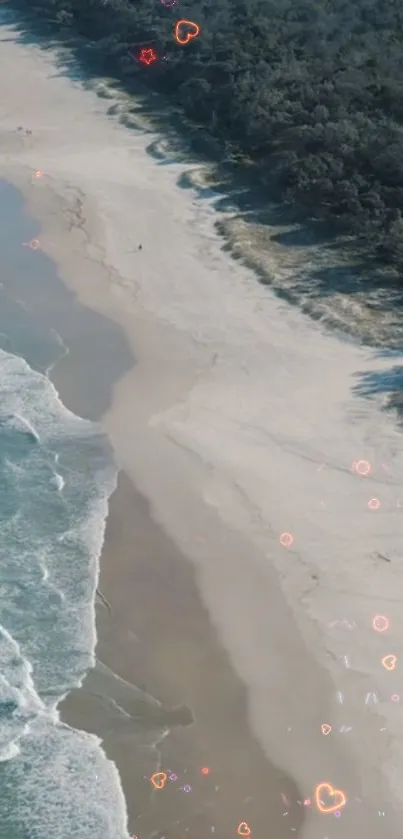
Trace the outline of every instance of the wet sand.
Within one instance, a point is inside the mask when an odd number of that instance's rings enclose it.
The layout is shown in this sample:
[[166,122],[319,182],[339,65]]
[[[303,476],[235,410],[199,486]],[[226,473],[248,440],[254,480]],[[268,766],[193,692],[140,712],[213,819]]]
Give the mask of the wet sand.
[[[297,802],[301,797],[295,785],[284,773],[269,762],[248,727],[246,690],[234,673],[201,602],[191,566],[152,518],[148,504],[135,489],[125,474],[121,472],[118,488],[112,498],[101,565],[100,588],[111,607],[111,615],[105,606],[99,604],[97,624],[98,638],[97,656],[120,676],[157,697],[168,707],[184,702],[193,709],[196,721],[191,728],[175,728],[159,746],[160,758],[137,745],[123,749],[121,739],[109,735],[105,742],[106,754],[117,762],[128,802],[130,831],[141,837],[165,836],[169,839],[188,835],[198,839],[210,834],[222,838],[236,834],[237,826],[244,821],[252,827],[254,835],[264,835],[274,824],[277,838],[292,836],[291,828],[299,828],[304,810]],[[62,706],[63,718],[72,724],[93,730],[90,705],[87,720],[81,718],[79,697],[73,695]],[[176,781],[168,781],[165,789],[152,793],[152,786],[143,774],[169,770],[178,777]],[[293,803],[285,807],[282,794]],[[188,794],[182,790],[187,784],[192,788]]]

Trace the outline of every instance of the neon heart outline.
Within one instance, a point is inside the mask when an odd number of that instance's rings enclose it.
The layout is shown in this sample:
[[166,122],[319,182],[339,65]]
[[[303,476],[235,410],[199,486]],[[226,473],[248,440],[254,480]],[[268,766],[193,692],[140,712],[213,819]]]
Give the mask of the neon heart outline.
[[[343,791],[335,788],[328,782],[322,782],[315,788],[315,802],[320,813],[329,814],[339,810],[346,805],[347,799]],[[327,792],[329,797],[334,799],[334,798],[338,797],[339,801],[330,807],[324,807],[320,797],[323,791]]]
[[389,654],[383,657],[381,662],[384,667],[386,670],[391,671],[395,670],[398,658],[393,654]]
[[326,736],[330,733],[332,729],[331,725],[327,724],[322,724],[321,726],[321,730],[323,735]]
[[247,823],[245,822],[241,822],[238,827],[237,830],[238,835],[244,837],[249,837],[251,833],[251,831]]
[[[177,21],[174,28],[174,36],[177,43],[181,45],[185,45],[191,40],[199,35],[200,31],[199,25],[194,22],[184,19],[180,19],[182,20]],[[194,28],[196,31],[186,33],[185,40],[181,40],[179,36],[179,30],[182,25],[186,25]]]
[[164,772],[156,772],[151,776],[150,780],[155,789],[163,789],[166,783],[167,779],[167,774]]

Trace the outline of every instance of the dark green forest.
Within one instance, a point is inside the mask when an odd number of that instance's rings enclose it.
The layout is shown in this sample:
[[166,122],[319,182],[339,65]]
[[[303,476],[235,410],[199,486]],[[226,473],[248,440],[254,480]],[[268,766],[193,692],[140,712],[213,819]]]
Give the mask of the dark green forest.
[[[171,9],[157,0],[29,0],[29,9],[91,40],[98,56],[122,78],[136,77],[175,101],[189,119],[203,126],[232,160],[253,162],[263,184],[267,184],[268,199],[275,193],[286,205],[294,206],[308,219],[324,220],[333,233],[347,235],[371,259],[394,268],[393,274],[401,279],[403,272],[403,9],[402,0],[213,0],[180,0]],[[174,24],[180,17],[195,21],[200,27],[200,35],[182,47],[173,38]],[[135,58],[142,46],[152,47],[161,59],[146,67]]]

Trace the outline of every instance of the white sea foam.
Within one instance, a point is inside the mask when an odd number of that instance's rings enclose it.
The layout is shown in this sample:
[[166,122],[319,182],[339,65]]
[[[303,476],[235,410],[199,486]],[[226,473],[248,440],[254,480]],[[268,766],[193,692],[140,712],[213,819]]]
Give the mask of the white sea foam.
[[29,837],[81,837],[126,839],[126,809],[115,765],[107,761],[97,738],[77,732],[60,723],[57,705],[63,696],[80,683],[93,661],[96,638],[94,600],[109,497],[116,484],[116,470],[109,445],[96,426],[74,415],[63,406],[53,385],[45,376],[32,370],[24,360],[0,350],[0,379],[2,394],[0,421],[0,563],[1,567],[0,660],[0,761],[4,764],[0,802],[1,835],[13,835],[18,797],[18,823]]
[[15,741],[4,748],[0,750],[0,762],[5,762],[12,759],[16,757],[20,754],[20,747]]
[[62,491],[64,487],[65,483],[63,476],[58,473],[54,473],[54,474],[51,479],[51,482],[53,486],[55,486],[58,491]]

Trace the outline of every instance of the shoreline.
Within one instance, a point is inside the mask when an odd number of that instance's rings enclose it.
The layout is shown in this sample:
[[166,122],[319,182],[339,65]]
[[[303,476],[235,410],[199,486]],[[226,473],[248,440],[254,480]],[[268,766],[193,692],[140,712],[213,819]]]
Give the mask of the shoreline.
[[[4,43],[5,59],[18,49],[14,85],[19,88],[33,133],[27,144],[15,135],[16,115],[5,116],[6,177],[22,189],[32,212],[44,222],[40,247],[56,261],[63,279],[85,305],[119,322],[137,363],[121,375],[101,423],[112,439],[119,466],[150,503],[155,535],[161,524],[192,571],[209,621],[247,693],[248,745],[258,768],[261,754],[293,776],[307,798],[324,778],[349,791],[349,804],[340,820],[326,818],[307,807],[300,835],[315,839],[361,836],[376,837],[377,811],[388,801],[388,839],[400,835],[394,821],[397,800],[390,801],[388,784],[399,738],[399,720],[389,722],[388,744],[378,732],[384,709],[362,714],[364,691],[378,688],[384,674],[377,671],[378,640],[370,632],[371,614],[386,608],[392,613],[394,650],[399,650],[399,603],[392,598],[398,582],[397,566],[371,561],[371,592],[365,597],[359,592],[368,576],[368,554],[376,548],[393,552],[398,546],[394,488],[400,484],[399,436],[391,420],[380,420],[363,401],[352,404],[351,380],[368,374],[375,362],[364,350],[341,344],[255,286],[248,272],[228,262],[212,229],[210,207],[193,205],[182,194],[173,203],[174,174],[145,158],[146,139],[111,123],[95,95],[51,74],[52,58],[12,43]],[[197,637],[190,652],[175,625],[175,610],[166,624],[175,641],[167,657],[175,663],[175,677],[164,669],[165,656],[157,657],[154,671],[165,675],[168,704],[186,700],[191,707],[200,702],[197,687],[208,706],[209,682],[198,683],[195,669]],[[211,741],[233,774],[238,764],[226,751],[232,711],[232,680],[228,707],[213,699],[221,721],[217,733],[203,722],[203,712],[191,732]],[[66,357],[53,371],[68,408],[79,413],[83,397],[96,418],[92,392],[85,393]],[[363,485],[350,474],[353,459],[366,456],[374,463],[374,475]],[[360,630],[347,638],[327,629],[334,618],[345,615],[357,621]],[[368,494],[382,494],[388,528],[377,526],[382,517],[367,516]],[[285,552],[278,539],[285,529],[295,534],[295,548]],[[237,786],[223,780],[226,819]],[[337,690],[349,690],[348,719],[335,700]],[[255,819],[267,818],[267,790],[264,784]],[[319,725],[331,717],[336,736],[324,740]],[[355,665],[348,674],[338,662],[347,650]],[[349,738],[336,735],[338,725],[349,723],[355,731]],[[74,137],[66,136],[69,114],[77,119]],[[385,462],[392,477],[380,479],[380,461]],[[109,357],[108,347],[99,347],[98,365]],[[118,597],[130,597],[129,612],[137,592],[122,590]],[[279,830],[290,831],[289,824],[279,811]],[[30,102],[29,78],[36,89],[35,108]],[[40,166],[45,178],[35,183],[32,174]],[[184,661],[192,675],[189,683],[183,682]],[[168,574],[162,604],[168,601],[170,579]],[[389,757],[387,781],[379,769]],[[207,671],[211,663],[207,654],[199,662]],[[144,245],[140,260],[135,247],[140,240]],[[132,504],[124,520],[130,529]]]
[[[109,427],[110,415],[114,419],[121,416],[121,409],[116,409],[116,391],[118,391],[123,383],[126,385],[125,390],[127,394],[126,379],[135,380],[140,369],[141,357],[141,352],[133,353],[138,356],[137,362],[123,377],[119,383],[115,383],[115,402],[105,414],[100,415],[95,412],[88,410],[88,392],[81,389],[80,386],[77,390],[76,371],[74,365],[71,365],[71,360],[68,355],[61,359],[52,372],[51,378],[56,387],[59,392],[63,402],[72,410],[80,415],[83,414],[95,421],[101,421],[101,425],[110,433],[117,452],[119,462],[119,430],[114,429],[113,425]],[[258,763],[263,762],[271,777],[269,787],[277,799],[278,814],[277,831],[276,835],[279,839],[284,832],[284,836],[288,837],[291,829],[290,824],[292,823],[282,819],[284,812],[284,802],[281,795],[285,795],[288,803],[287,815],[295,819],[294,827],[296,831],[301,831],[304,825],[303,818],[309,815],[310,817],[305,825],[310,831],[308,835],[312,835],[312,829],[318,830],[318,837],[323,829],[321,822],[321,818],[310,810],[309,814],[306,810],[301,809],[304,798],[312,793],[313,786],[310,782],[303,786],[303,791],[300,792],[295,785],[287,776],[282,769],[276,769],[275,765],[276,759],[280,756],[280,752],[276,753],[272,766],[268,761],[269,753],[266,746],[258,759]],[[115,514],[121,506],[125,507],[127,504],[127,496],[136,491],[129,478],[131,489],[128,491],[127,483],[124,493],[119,494],[119,487],[112,496],[110,500],[110,511],[108,517],[105,535],[105,540],[101,560],[99,587],[109,603],[113,606],[113,599],[109,586],[115,582],[115,587],[126,589],[125,578],[115,573],[111,572],[109,584],[105,585],[103,581],[103,575],[107,567],[105,559],[107,555],[107,540],[109,540],[109,531],[112,527],[116,532],[116,528],[112,514],[112,503]],[[316,673],[312,689],[309,687],[303,702],[306,710],[310,705],[313,710],[310,711],[309,716],[311,720],[309,728],[312,736],[315,728],[318,729],[318,719],[322,718],[322,714],[319,709],[322,705],[322,697],[329,694],[332,686],[328,683],[326,686],[326,678],[315,665]],[[142,686],[151,694],[156,696],[170,706],[179,702],[188,701],[195,713],[197,722],[197,702],[194,697],[189,697],[183,693],[178,693],[169,685],[169,681],[162,685],[162,693],[159,680],[151,670],[151,679],[156,679],[156,681],[151,681],[151,684],[142,682]],[[181,748],[186,755],[190,751],[190,764],[194,766],[195,762],[194,753],[191,745],[182,742],[186,736],[186,729],[182,737],[180,731],[173,729],[169,739],[174,742],[179,742],[179,752],[173,757],[168,751],[169,757],[169,763],[173,764],[174,770],[179,774],[181,766],[183,768],[185,762],[180,755]],[[68,700],[61,705],[62,718],[75,727],[79,727],[86,719],[86,714],[83,715],[81,708],[75,709],[75,699],[73,691]],[[101,660],[108,664],[115,662],[118,651],[122,644],[122,638],[115,644],[111,643],[108,651],[108,629],[105,630],[105,621],[104,628],[98,636],[98,644],[101,650],[101,644],[105,645],[104,647],[108,652],[99,656]],[[109,748],[104,750],[111,755],[115,761],[119,771],[124,777],[128,778],[123,783],[124,792],[126,796],[129,787],[128,770],[128,764],[130,768],[130,776],[132,777],[133,768],[130,761],[122,760],[120,745],[116,752],[113,742]],[[328,765],[330,771],[324,773],[325,777],[337,778],[337,766],[341,757],[337,753],[337,746],[331,756],[330,754],[330,760],[322,753],[317,765],[318,771],[315,776],[319,777],[319,767],[320,763]],[[249,817],[249,821],[259,825],[259,830],[263,830],[267,816],[268,789],[265,783],[260,791],[262,795],[261,802],[264,802],[264,813],[252,813]],[[160,330],[160,325],[154,325],[147,318],[144,323],[137,322],[141,339],[147,343],[150,342],[150,332],[151,334],[151,345],[153,345],[152,334],[152,329],[155,328],[157,335]],[[173,811],[172,807],[177,805],[177,800],[170,798],[166,807],[161,807],[162,811],[163,827],[161,827],[161,834],[167,835],[166,819],[172,822]],[[216,537],[216,545],[226,543],[226,550],[228,551],[228,542],[232,541],[226,526],[222,522],[216,521],[215,528],[218,525],[220,533]],[[162,768],[161,760],[164,756],[165,751],[163,742],[161,749],[158,745],[157,755],[153,755],[151,759],[151,766],[154,771],[159,771],[160,765]],[[126,663],[122,662],[123,666],[119,670],[118,674],[132,683],[136,683],[136,677],[130,667]],[[292,670],[287,673],[285,682],[281,678],[281,682],[285,694],[291,690],[294,683],[295,674]],[[147,799],[150,793],[146,794],[146,789],[149,785],[148,781],[144,784],[144,777],[139,776],[138,781],[140,789],[140,798],[144,807],[144,798],[141,798],[141,791]],[[357,776],[353,781],[354,773],[351,774],[350,786],[357,794],[362,794],[363,791]],[[169,337],[173,343],[173,347],[176,354],[180,353],[182,338],[171,334]],[[131,794],[128,795],[128,808],[130,815],[130,831],[133,827],[133,821],[136,832],[139,829],[135,818],[133,819],[133,811],[130,805]],[[285,733],[292,730],[291,727],[287,728],[285,724],[286,718],[283,713],[282,719],[283,721],[283,734],[281,738],[276,737],[278,744],[282,742],[286,743]],[[253,743],[256,729],[253,724],[251,728],[244,718],[244,723],[249,736]],[[240,535],[234,531],[235,542],[233,540],[232,548],[235,555],[239,546]],[[276,614],[269,637],[278,629],[277,621],[280,625],[283,619],[278,617]],[[299,747],[303,755],[303,743],[306,738],[300,730],[297,735]],[[357,812],[352,814],[352,828],[358,819],[358,824],[362,823],[362,814]],[[205,556],[205,545],[206,541],[203,537],[197,536],[196,541],[202,548],[201,554]],[[54,239],[51,248],[45,248],[48,252],[53,248],[56,252],[61,250],[61,239],[57,243]],[[153,520],[152,526],[156,533],[160,528],[161,521],[157,518]],[[130,639],[139,637],[135,626],[129,629]],[[137,494],[137,502],[136,506],[148,505],[144,498]],[[122,521],[127,523],[132,520],[134,506]],[[288,616],[284,616],[284,631],[286,631],[286,624],[293,620],[290,613]],[[50,222],[51,215],[46,212],[42,215],[44,211],[44,206],[42,205],[40,214]],[[306,651],[302,642],[300,653],[302,660],[306,660]],[[120,482],[128,480],[124,469],[120,471]],[[46,205],[50,199],[51,204],[54,196],[52,187],[49,191]],[[227,824],[222,827],[222,832],[223,838],[231,827]],[[84,725],[84,730],[91,730],[90,716]],[[225,579],[228,580],[231,573],[229,566],[222,582],[225,586]],[[252,546],[245,543],[245,548],[249,556],[253,551]],[[281,689],[276,685],[276,696],[278,696],[278,701],[281,702]],[[260,786],[260,781],[264,774],[260,768],[258,774],[258,782],[256,786]],[[249,639],[248,644],[252,646],[256,643],[256,636]],[[151,821],[153,813],[157,813],[160,819],[159,808],[154,812],[153,805],[151,803]],[[200,588],[197,587],[196,601],[200,603]],[[133,532],[131,543],[138,539],[138,533]],[[183,547],[189,549],[189,539],[184,540]],[[145,668],[148,676],[149,665],[145,665],[145,662],[143,658],[142,663]],[[368,817],[368,825],[374,820],[372,816],[369,812]],[[176,673],[181,672],[183,665],[181,660],[180,667],[176,669]],[[255,796],[246,796],[247,802],[251,799],[255,802]],[[295,716],[296,707],[294,701],[293,707],[291,712]],[[321,753],[320,744],[316,737],[316,745]],[[199,763],[209,764],[209,761],[200,759]],[[226,790],[227,798],[231,798],[231,791]],[[127,605],[123,613],[127,614],[130,609]],[[44,236],[50,236],[50,232],[46,234],[46,224],[44,230]],[[93,394],[89,399],[89,403],[93,405]],[[210,535],[214,527],[210,525],[208,528]],[[165,625],[163,633],[165,639],[167,628]],[[165,341],[164,345],[165,350],[167,345],[166,341],[167,335],[164,335]],[[25,192],[26,198],[31,189],[26,189]],[[192,559],[194,560],[195,553],[193,544]],[[332,836],[337,836],[337,833],[333,834],[328,828],[328,832]],[[143,421],[140,410],[138,420]],[[239,798],[239,791],[237,788],[236,802]],[[154,831],[150,829],[148,835],[154,835]],[[295,648],[292,653],[293,657],[297,656]],[[238,682],[238,677],[233,675],[235,679],[234,684]],[[163,538],[169,541],[169,537],[163,534]],[[275,804],[274,797],[271,800],[272,807]],[[211,626],[210,620],[207,617],[207,625]],[[150,650],[146,643],[145,645],[150,656]],[[165,388],[163,388],[163,396],[166,398]],[[298,669],[302,677],[301,664]],[[122,592],[117,594],[118,602]],[[188,553],[187,563],[189,563],[190,553]],[[97,633],[100,626],[97,620]],[[249,716],[245,709],[244,707],[244,715]],[[220,595],[225,597],[224,589]],[[78,245],[77,250],[77,254],[79,254],[80,249]],[[186,474],[186,467],[182,464],[184,471]],[[250,773],[250,768],[248,764],[248,777]],[[162,795],[157,803],[162,802]],[[297,644],[301,645],[302,637]],[[161,665],[161,660],[157,660],[160,667]],[[201,608],[205,611],[205,607],[202,604]],[[148,333],[148,338],[144,338],[146,333]],[[187,361],[185,365],[185,375],[187,371],[186,367]],[[143,380],[143,386],[148,384]],[[132,592],[132,586],[127,590]],[[280,614],[283,607],[280,604]],[[204,825],[202,830],[206,830],[206,825]],[[301,836],[307,835],[302,831]],[[192,739],[191,732],[188,739]],[[257,753],[261,750],[257,746]],[[164,596],[167,590],[164,587]],[[202,734],[205,738],[205,729]],[[135,795],[136,806],[138,801]],[[179,562],[184,561],[178,557]],[[84,295],[81,300],[86,300]],[[242,584],[239,591],[243,590]],[[264,609],[268,606],[265,602]],[[55,228],[52,235],[55,236]],[[179,361],[179,355],[175,356]],[[192,673],[193,679],[196,673]],[[319,689],[321,682],[323,687]],[[277,711],[279,711],[279,705],[277,705]],[[221,722],[225,718],[222,715]],[[343,775],[347,771],[346,766]],[[306,686],[303,691],[306,693]],[[165,690],[168,692],[165,697]],[[147,760],[151,757],[148,754]],[[127,333],[125,337],[130,337]],[[247,584],[246,577],[244,583]],[[186,692],[186,682],[184,686]],[[304,714],[304,719],[308,715]],[[340,775],[340,785],[342,786]],[[122,495],[126,496],[124,500]],[[174,551],[177,552],[177,546]],[[272,578],[272,584],[275,584]],[[294,660],[294,669],[296,664]],[[317,762],[314,759],[313,764]],[[140,817],[143,818],[143,812]],[[170,838],[168,830],[168,839]],[[272,812],[270,817],[273,818]],[[48,204],[48,212],[50,208]],[[123,553],[127,552],[123,549]],[[244,820],[240,817],[240,821]],[[123,561],[125,564],[125,557]]]
[[[95,601],[97,644],[95,655],[122,678],[144,690],[170,707],[186,702],[196,714],[194,729],[173,727],[167,739],[150,748],[136,742],[133,747],[134,757],[126,753],[118,736],[107,735],[102,746],[107,756],[114,760],[120,774],[129,814],[129,830],[140,837],[155,835],[154,821],[161,821],[164,835],[170,837],[169,824],[177,822],[178,811],[182,823],[191,825],[192,835],[203,835],[213,827],[217,838],[224,837],[243,821],[254,825],[255,831],[264,832],[269,805],[272,819],[276,810],[281,818],[284,811],[283,793],[289,801],[287,824],[278,818],[277,838],[288,837],[292,826],[297,837],[305,815],[298,801],[304,798],[294,782],[281,770],[269,762],[249,727],[245,691],[220,644],[200,596],[192,567],[151,515],[149,505],[136,489],[123,470],[119,470],[117,487],[110,499],[100,566],[98,586],[111,611]],[[106,372],[101,349],[91,355],[91,362],[77,381],[77,367],[82,351],[86,357],[86,340],[79,334],[74,354],[66,354],[54,365],[49,376],[64,404],[80,416],[102,423],[108,390],[113,388],[113,376],[109,370],[127,368],[127,359],[119,361],[125,343],[117,343]],[[152,795],[151,785],[142,773],[146,765],[149,777],[160,768],[162,759],[181,777],[184,783],[193,774],[196,793],[190,798],[173,787],[165,796]],[[72,691],[59,706],[62,722],[102,736],[102,731],[94,730],[92,705],[82,708],[81,698],[86,686],[86,679],[82,688]],[[196,679],[192,658],[200,659],[200,674],[206,661],[206,679],[212,676],[212,662],[216,660],[217,688],[206,692]],[[204,766],[211,768],[220,791],[218,808],[210,783],[200,784],[200,770]],[[178,621],[194,636],[186,649],[177,634]],[[144,591],[137,592],[137,574],[141,583],[152,590],[146,599],[151,613],[144,606]],[[179,581],[180,599],[166,584],[171,577]],[[173,676],[166,672],[164,648],[173,664]],[[45,202],[50,212],[55,197],[50,189]],[[234,751],[241,759],[241,766],[234,769],[231,759]],[[132,567],[130,562],[131,545],[140,556]],[[230,729],[224,719],[229,702],[231,706]],[[124,376],[135,373],[136,363],[132,355],[132,366]],[[158,615],[153,618],[153,604],[158,599]],[[141,618],[131,615],[134,602]],[[88,380],[93,384],[90,393],[85,385]],[[233,699],[239,709],[234,717]],[[148,568],[149,551],[153,562]],[[168,555],[168,568],[162,566]],[[207,814],[199,813],[204,804]]]
[[[186,559],[153,520],[147,502],[137,493],[128,477],[121,470],[116,490],[111,495],[101,560],[100,599],[96,601],[97,658],[132,685],[142,685],[132,689],[132,725],[124,730],[131,748],[121,739],[121,723],[115,719],[110,701],[115,698],[115,685],[107,678],[97,684],[94,696],[93,670],[89,671],[81,688],[72,690],[59,705],[60,721],[101,738],[103,750],[118,768],[128,804],[130,829],[142,836],[154,835],[160,821],[165,836],[173,823],[177,837],[178,816],[184,830],[211,832],[223,837],[246,818],[260,830],[264,830],[266,816],[261,801],[273,811],[283,809],[281,795],[290,797],[289,815],[296,833],[304,815],[296,801],[302,796],[286,774],[270,764],[250,731],[247,721],[245,692],[218,641],[208,615],[201,602],[194,575]],[[15,296],[21,309],[30,313],[33,335],[40,327],[46,344],[48,333],[56,332],[64,347],[72,347],[47,367],[47,378],[53,383],[63,404],[76,414],[98,422],[112,401],[112,393],[116,372],[132,371],[135,359],[129,356],[123,335],[113,324],[81,306],[53,272],[57,266],[42,257],[30,275],[23,270],[2,288],[10,305]],[[148,778],[167,763],[183,782],[192,780],[192,797],[185,796],[178,783],[156,800]],[[24,204],[20,220],[22,196],[2,181],[2,191],[17,230],[21,221],[28,235],[40,235],[37,218],[26,217]],[[152,694],[159,696],[166,706],[177,708],[176,712],[163,712],[163,721],[172,728],[167,740]],[[217,687],[205,689],[197,683],[193,660],[200,661],[199,672],[209,681],[217,671]],[[194,731],[179,730],[190,723],[185,707],[198,707]],[[108,364],[99,364],[103,342],[108,341]],[[235,771],[230,757],[235,752],[240,756],[240,766]],[[57,210],[52,190],[48,191],[49,207]],[[180,597],[168,584],[168,579],[175,579]],[[186,647],[178,633],[178,622],[183,627]],[[18,248],[18,240],[11,244],[10,259]],[[205,778],[201,770],[207,764],[211,778]],[[231,702],[230,729],[225,716]],[[172,662],[172,673],[166,670],[166,659]],[[136,561],[132,563],[131,546],[135,546]],[[20,354],[18,345],[7,348]],[[102,708],[96,697],[102,691]],[[184,694],[189,705],[182,705]],[[87,341],[91,334],[91,353]],[[159,601],[158,611],[152,606]]]
[[[111,608],[111,616],[101,603],[96,609],[97,657],[125,680],[141,687],[170,707],[186,702],[196,714],[195,729],[172,728],[167,739],[157,745],[157,752],[135,745],[134,754],[142,768],[149,767],[149,775],[159,770],[161,759],[169,760],[170,768],[180,776],[183,771],[195,776],[205,764],[216,777],[220,792],[218,808],[210,784],[205,791],[202,784],[191,799],[174,789],[167,801],[155,795],[131,756],[123,753],[120,738],[107,737],[102,749],[116,764],[121,778],[129,815],[129,830],[140,837],[154,835],[153,820],[162,820],[163,834],[170,836],[168,824],[176,823],[175,814],[194,831],[211,832],[223,838],[243,821],[254,825],[254,831],[264,832],[268,806],[277,823],[277,839],[288,836],[293,826],[297,837],[305,814],[298,802],[304,797],[287,774],[270,763],[250,730],[244,690],[216,636],[200,596],[192,567],[151,515],[147,501],[137,491],[122,469],[118,477],[118,485],[111,497],[100,564],[99,589]],[[77,386],[77,363],[68,353],[53,368],[50,377],[65,405],[80,416],[102,423],[103,411],[94,411],[94,405],[101,404],[96,395],[96,384],[89,395],[87,388]],[[63,722],[94,733],[91,706],[84,712],[79,701],[83,689],[72,691],[59,707]],[[197,683],[192,660],[196,656],[200,661],[200,673],[206,661],[206,680],[216,659],[217,689],[191,691]],[[155,618],[144,609],[144,593],[136,593],[136,570],[142,583],[155,589],[146,602],[159,602],[158,614]],[[177,634],[178,618],[194,637],[186,650]],[[172,576],[179,581],[181,597],[179,601],[167,586],[167,579]],[[140,552],[139,568],[130,565],[128,544]],[[177,683],[166,670],[162,650],[166,645]],[[99,380],[96,363],[86,371],[92,384]],[[127,595],[141,613],[139,626],[131,616],[132,607]],[[241,757],[241,768],[232,766],[233,751]],[[288,799],[288,820],[283,822],[284,804],[282,794]],[[226,708],[231,703],[231,724],[225,723]],[[157,569],[146,565],[149,550]],[[160,563],[169,553],[169,564],[166,570]],[[135,373],[136,363],[133,355],[133,365],[126,375]],[[178,677],[183,670],[192,672],[190,677]],[[233,698],[239,707],[234,718]],[[146,833],[142,833],[143,821],[148,821]],[[204,803],[208,814],[199,813]],[[51,189],[46,200],[54,201]],[[243,798],[247,803],[236,812]],[[80,357],[79,342],[74,351]],[[212,825],[204,823],[206,817],[213,821]],[[140,808],[140,825],[136,818]],[[173,597],[176,606],[169,606]]]
[[[156,746],[133,745],[134,758],[125,752],[118,734],[107,733],[103,746],[106,755],[114,760],[120,774],[128,808],[130,832],[140,836],[155,835],[154,822],[162,820],[164,836],[169,834],[169,824],[177,822],[176,816],[193,830],[212,831],[222,838],[242,821],[255,824],[255,830],[264,831],[267,806],[281,815],[284,811],[283,794],[289,800],[287,825],[278,820],[278,837],[287,836],[293,826],[297,835],[305,815],[298,802],[303,796],[285,773],[270,763],[249,729],[244,691],[223,650],[217,642],[214,630],[201,600],[191,567],[151,516],[147,503],[136,490],[124,471],[120,471],[117,488],[111,496],[100,565],[99,589],[111,610],[110,615],[102,603],[96,607],[97,657],[121,677],[163,701],[167,706],[176,706],[185,700],[196,713],[195,728],[201,727],[200,733],[172,728],[167,740]],[[109,371],[96,365],[97,351],[88,361],[85,338],[78,332],[74,353],[69,353],[55,363],[49,375],[63,403],[76,414],[96,422],[101,420],[113,379],[110,370],[127,368],[127,361],[118,362],[124,342],[109,356]],[[176,790],[160,800],[151,794],[151,786],[142,773],[146,765],[149,776],[159,769],[161,759],[166,759],[167,751],[172,771],[193,773],[195,783],[203,765],[211,766],[221,792],[218,808],[210,784],[204,783],[191,799]],[[86,694],[85,679],[83,687],[72,691],[59,706],[62,722],[104,737],[103,730],[94,728],[92,704],[81,704]],[[206,679],[212,676],[212,661],[217,660],[218,687],[206,696],[202,686],[193,694],[190,683],[196,680],[191,660],[196,656],[207,663]],[[146,603],[159,599],[158,617],[144,613],[143,593],[136,597],[136,570],[140,580],[156,589]],[[166,585],[167,574],[181,580],[181,598],[170,608]],[[182,610],[183,624],[192,633],[198,632],[188,649],[183,649],[176,625]],[[184,668],[192,677],[178,679],[180,687],[166,670],[161,647],[166,647],[177,678]],[[131,604],[124,601],[128,593],[141,613],[140,626],[131,619]],[[140,554],[139,568],[130,566],[128,545],[133,545]],[[242,759],[242,769],[233,770],[231,757],[234,750]],[[86,357],[85,374],[77,377],[77,365],[82,354]],[[157,570],[145,566],[150,543]],[[231,726],[224,723],[229,702],[231,706]],[[161,567],[161,559],[169,555],[168,570]],[[54,195],[51,189],[46,196],[52,206]],[[237,715],[232,701],[239,695]],[[97,347],[97,332],[92,330],[92,339]],[[93,384],[90,392],[85,385],[88,380]],[[247,803],[236,812],[243,798]],[[67,314],[65,330],[72,317]],[[199,813],[205,803],[207,814]],[[158,629],[153,639],[153,623]],[[128,375],[135,369],[134,359]],[[206,818],[214,824],[205,824]]]

